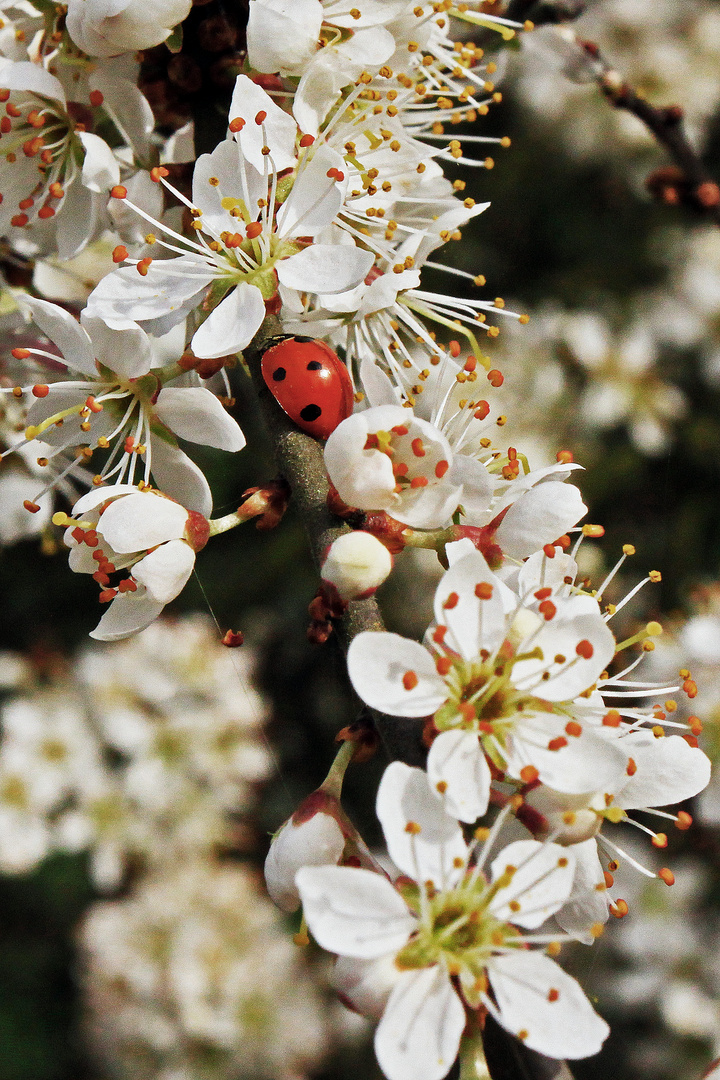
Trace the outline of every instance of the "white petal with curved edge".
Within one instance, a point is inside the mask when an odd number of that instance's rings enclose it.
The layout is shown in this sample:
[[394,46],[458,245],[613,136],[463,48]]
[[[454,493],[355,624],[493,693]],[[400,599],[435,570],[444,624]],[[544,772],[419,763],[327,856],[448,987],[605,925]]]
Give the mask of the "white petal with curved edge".
[[96,627],[89,636],[97,640],[106,641],[119,640],[139,631],[150,625],[163,609],[164,605],[154,600],[146,594],[127,593],[116,596]]
[[79,132],[78,136],[82,143],[85,153],[82,168],[82,182],[85,187],[94,192],[102,194],[107,192],[120,181],[120,165],[106,142],[98,136],[87,132]]
[[64,105],[66,101],[66,96],[61,81],[40,65],[27,61],[8,62],[3,63],[1,76],[2,86],[11,91],[25,91],[60,102]]
[[89,491],[74,504],[73,515],[77,518],[79,514],[83,514],[95,508],[104,502],[122,495],[139,493],[137,487],[130,484],[116,484],[94,488]]
[[597,841],[593,838],[571,846],[576,860],[576,866],[572,892],[565,904],[555,914],[555,919],[562,929],[569,933],[584,944],[591,945],[596,940],[591,930],[594,925],[606,922],[609,916],[608,897],[603,868],[598,855]]
[[[297,133],[297,125],[291,116],[279,107],[262,88],[245,75],[239,75],[236,80],[229,112],[229,119],[241,118],[245,120],[244,128],[232,135],[240,146],[246,160],[262,174],[265,167],[265,156],[262,151],[265,145],[269,146],[271,167],[280,172],[296,165],[295,140]],[[255,119],[262,111],[266,114],[264,122],[260,126]]]
[[710,778],[711,762],[702,750],[690,746],[681,736],[673,735],[658,739],[650,732],[643,731],[630,734],[620,740],[620,746],[635,762],[637,770],[616,796],[617,804],[626,809],[661,806],[675,804],[695,795],[707,785]]
[[579,1059],[597,1053],[609,1031],[608,1025],[594,1010],[577,981],[563,971],[552,959],[536,951],[520,950],[515,953],[493,957],[488,966],[488,974],[497,1002],[500,1023],[514,1036],[524,1033],[523,1043],[530,1048],[553,1058]]
[[30,310],[33,320],[41,330],[59,349],[66,364],[73,369],[87,375],[97,377],[94,349],[87,333],[68,312],[56,305],[43,300],[28,296],[22,296],[22,303]]
[[319,0],[252,0],[249,6],[247,33],[248,58],[254,70],[265,73],[300,74],[315,52],[323,18],[322,5]]
[[86,310],[89,315],[110,319],[130,319],[138,323],[174,315],[178,321],[186,315],[184,304],[198,297],[217,275],[207,262],[196,256],[188,255],[172,259],[155,261],[149,266],[147,276],[141,276],[134,266],[127,266],[106,275],[89,296]]
[[496,918],[530,929],[538,927],[561,907],[571,894],[575,868],[575,860],[570,848],[551,843],[543,843],[533,840],[521,840],[508,845],[493,861],[491,867],[493,883],[497,881],[508,869],[514,867],[507,884],[499,888],[490,905],[489,909]]
[[276,266],[278,279],[285,287],[313,293],[340,293],[353,288],[364,280],[374,264],[374,257],[371,252],[343,245],[325,244],[313,244],[287,259],[281,260]]
[[138,378],[148,373],[153,363],[153,357],[148,337],[142,329],[133,323],[121,329],[117,326],[110,326],[104,320],[90,316],[83,312],[81,316],[81,324],[89,335],[96,358],[99,362],[125,379]]
[[246,441],[238,424],[225,410],[216,396],[205,387],[165,387],[160,391],[155,408],[156,415],[175,435],[193,442],[236,453],[245,446]]
[[[516,688],[532,690],[549,701],[571,700],[592,686],[615,655],[615,638],[605,622],[595,601],[589,597],[574,596],[562,602],[558,601],[556,615],[548,621],[521,646],[541,649],[542,659],[521,660],[514,666],[512,680]],[[580,655],[575,651],[582,641],[591,645],[591,656]],[[541,678],[548,671],[550,678]],[[555,661],[558,656],[565,659]]]
[[[283,237],[299,236],[313,236],[332,222],[342,205],[344,193],[347,187],[346,168],[343,156],[323,143],[299,172],[290,194],[277,216],[277,234]],[[327,174],[334,168],[346,178],[339,182]]]
[[397,951],[404,946],[417,923],[404,901],[387,878],[368,870],[348,867],[324,866],[300,868],[295,879],[302,902],[304,914],[311,932],[321,946],[331,952],[368,959]]
[[[365,632],[358,635],[351,644],[347,659],[349,676],[357,693],[370,706],[395,716],[421,717],[433,714],[447,699],[447,690],[443,679],[438,675],[431,654],[419,643],[388,632]],[[407,689],[402,679],[411,673],[417,677],[417,684]]]
[[154,547],[167,541],[182,537],[187,523],[188,511],[176,502],[150,492],[142,492],[127,495],[113,502],[102,514],[97,528],[114,550],[120,553],[140,551]]
[[466,823],[472,823],[487,811],[491,781],[491,773],[476,733],[457,730],[441,732],[435,739],[430,749],[427,762],[428,779],[434,794],[438,795],[448,814]]
[[[492,654],[506,636],[507,624],[502,597],[501,584],[480,552],[474,550],[452,565],[442,578],[437,588],[434,603],[435,618],[438,624],[448,626],[447,644],[467,660],[476,660],[482,648]],[[479,599],[476,590],[482,584],[491,593],[487,599]]]
[[521,559],[536,551],[545,544],[551,543],[576,524],[588,512],[577,487],[558,481],[545,481],[526,492],[512,504],[497,530],[495,539],[507,556]]
[[464,1008],[443,966],[436,965],[430,968],[403,973],[392,991],[374,1040],[375,1050],[379,1065],[388,1080],[442,1080],[450,1070],[457,1055],[466,1020]]
[[[506,770],[509,775],[519,779],[524,766],[534,766],[538,771],[541,782],[559,791],[575,794],[588,793],[598,790],[617,791],[625,777],[629,751],[624,748],[621,740],[611,740],[584,724],[580,736],[566,734],[564,723],[567,717],[544,713],[524,717],[513,732]],[[560,737],[566,742],[554,750],[549,749],[549,744]]]
[[146,587],[149,595],[155,600],[166,605],[181,592],[191,575],[195,561],[195,553],[185,541],[178,539],[162,544],[134,565],[132,573],[134,578]]
[[152,475],[158,488],[188,509],[196,511],[209,518],[212,512],[212,493],[204,473],[181,449],[158,434],[151,434],[150,442]]
[[215,358],[239,352],[248,345],[261,325],[266,313],[265,304],[260,291],[257,287],[244,282],[239,285],[215,308],[193,336],[192,348],[196,356],[203,358]]
[[376,811],[383,828],[390,857],[402,872],[419,882],[432,881],[439,888],[449,887],[461,880],[467,860],[467,848],[458,822],[448,814],[430,789],[427,775],[424,771],[396,761],[387,767],[380,783],[377,796]]

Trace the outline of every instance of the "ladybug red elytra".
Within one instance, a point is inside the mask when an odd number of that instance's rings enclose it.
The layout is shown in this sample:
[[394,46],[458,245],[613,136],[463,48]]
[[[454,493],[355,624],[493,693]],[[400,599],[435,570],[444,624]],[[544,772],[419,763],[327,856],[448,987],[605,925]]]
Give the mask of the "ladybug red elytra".
[[299,336],[288,336],[274,341],[263,354],[261,368],[264,381],[283,410],[302,430],[320,439],[326,440],[341,421],[350,416],[353,410],[353,387],[347,368],[331,348],[322,340]]

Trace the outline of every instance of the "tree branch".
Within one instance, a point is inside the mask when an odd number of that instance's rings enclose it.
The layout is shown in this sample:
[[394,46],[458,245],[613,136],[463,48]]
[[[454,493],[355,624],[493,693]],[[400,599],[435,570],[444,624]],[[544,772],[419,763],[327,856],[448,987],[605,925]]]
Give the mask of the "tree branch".
[[[352,530],[327,508],[329,484],[325,468],[322,445],[311,436],[299,430],[280,407],[266,385],[261,373],[260,362],[268,340],[282,332],[282,325],[277,317],[271,316],[266,319],[260,332],[243,353],[249,368],[265,424],[271,440],[278,470],[291,487],[294,504],[302,519],[315,563],[320,566],[327,548],[337,537]],[[422,725],[415,719],[388,717],[372,711],[375,726],[390,757],[413,765],[424,766],[427,751],[422,744]],[[380,611],[374,597],[365,600],[351,601],[337,628],[338,638],[345,652],[355,636],[364,631],[381,631],[385,629]]]

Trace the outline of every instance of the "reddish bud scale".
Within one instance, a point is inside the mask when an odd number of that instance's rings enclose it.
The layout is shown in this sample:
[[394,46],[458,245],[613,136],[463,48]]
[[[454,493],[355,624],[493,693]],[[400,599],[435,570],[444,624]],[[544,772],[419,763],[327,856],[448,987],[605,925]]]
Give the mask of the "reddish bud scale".
[[210,533],[210,526],[208,520],[201,513],[194,511],[189,511],[184,533],[184,538],[196,553],[204,547],[208,541]]

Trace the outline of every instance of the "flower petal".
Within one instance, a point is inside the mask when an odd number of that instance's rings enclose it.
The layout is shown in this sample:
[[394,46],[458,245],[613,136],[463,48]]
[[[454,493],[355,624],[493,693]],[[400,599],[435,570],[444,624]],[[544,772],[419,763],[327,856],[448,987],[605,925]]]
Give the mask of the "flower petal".
[[[482,648],[492,654],[505,638],[507,623],[503,602],[502,585],[480,552],[474,550],[453,564],[443,576],[437,588],[434,602],[435,618],[439,625],[448,625],[449,633],[445,640],[449,646],[467,660],[476,660]],[[482,599],[477,596],[478,586],[483,586],[480,592],[488,598]]]
[[156,415],[175,435],[193,442],[236,453],[245,446],[245,438],[238,424],[225,410],[216,396],[205,387],[165,387],[160,391],[155,408]]
[[187,523],[188,511],[178,503],[151,492],[139,492],[124,496],[112,502],[102,514],[98,526],[98,530],[114,550],[120,553],[126,553],[146,550],[168,541],[182,537]]
[[323,244],[313,244],[287,259],[280,261],[277,265],[278,280],[286,287],[312,293],[325,294],[340,293],[353,288],[363,281],[374,264],[374,255],[369,251],[345,245]]
[[467,848],[458,822],[447,813],[432,792],[425,771],[395,761],[385,769],[378,791],[376,806],[377,815],[382,825],[390,857],[402,872],[419,882],[431,881],[439,888],[446,888],[458,882],[463,874],[467,859]]
[[701,749],[692,747],[680,736],[668,736],[658,739],[650,732],[642,731],[629,734],[620,741],[621,748],[635,760],[637,770],[617,795],[615,800],[622,808],[627,809],[672,805],[695,795],[707,785],[710,778],[711,764],[709,759]]
[[493,882],[508,874],[507,883],[498,888],[489,909],[496,918],[530,929],[538,927],[561,907],[571,894],[575,869],[575,859],[570,849],[553,843],[543,843],[533,840],[521,840],[508,845],[493,861],[491,868]]
[[375,1035],[375,1050],[378,1062],[388,1080],[442,1080],[450,1070],[457,1055],[466,1020],[464,1008],[443,966],[436,965],[430,968],[403,973],[392,991],[382,1019]]
[[597,1053],[610,1030],[593,1009],[577,981],[567,974],[550,958],[536,951],[518,950],[517,953],[494,957],[488,966],[488,973],[498,1006],[500,1023],[513,1035],[522,1036],[523,1043],[530,1048],[553,1058],[579,1059]]
[[56,305],[43,300],[24,295],[21,302],[30,309],[33,320],[42,331],[59,349],[66,364],[74,370],[94,377],[98,374],[95,362],[95,354],[89,335],[68,312]]
[[156,486],[171,498],[178,502],[189,510],[194,510],[209,518],[212,511],[212,494],[207,480],[201,469],[178,447],[161,436],[153,433],[150,440],[151,462],[151,470]]
[[490,793],[491,774],[476,733],[459,730],[441,732],[435,739],[428,755],[427,766],[428,779],[434,792],[438,792],[443,805],[448,814],[464,822],[471,823],[486,812]]
[[419,717],[431,715],[446,701],[447,693],[444,681],[437,673],[431,654],[419,643],[388,632],[365,632],[358,635],[350,645],[347,659],[349,676],[357,693],[370,706],[394,716]]
[[82,327],[89,334],[96,358],[99,362],[125,379],[135,379],[147,374],[153,363],[153,357],[148,337],[142,329],[132,322],[121,328],[119,323],[113,326],[107,324],[105,320],[90,316],[83,312],[81,316]]
[[196,356],[203,358],[215,358],[239,352],[248,345],[261,325],[266,313],[265,304],[260,290],[255,286],[243,282],[222,300],[196,332],[192,340],[192,348]]
[[416,920],[400,895],[385,877],[361,868],[322,866],[301,868],[294,878],[302,901],[304,914],[311,932],[321,946],[331,952],[368,959],[397,951],[404,946],[416,926]]
[[[239,131],[234,133],[234,138],[240,146],[246,160],[262,174],[265,167],[264,145],[269,147],[272,166],[277,173],[296,165],[295,148],[297,126],[292,116],[282,110],[262,88],[245,75],[239,75],[236,80],[229,112],[229,119],[243,118],[246,125]],[[266,115],[261,125],[256,122],[256,117],[262,113]]]
[[155,600],[166,605],[181,592],[191,575],[195,561],[195,553],[187,542],[178,538],[162,544],[134,565],[132,572],[134,578],[146,587],[149,595]]
[[264,866],[265,881],[269,895],[276,905],[286,912],[293,912],[300,906],[300,898],[295,881],[296,872],[304,866],[336,865],[342,856],[346,841],[337,820],[331,814],[320,812],[296,825],[291,817],[273,838]]
[[144,593],[140,595],[136,593],[127,593],[116,596],[96,627],[88,636],[101,641],[112,641],[122,639],[145,628],[158,616],[165,606]]

